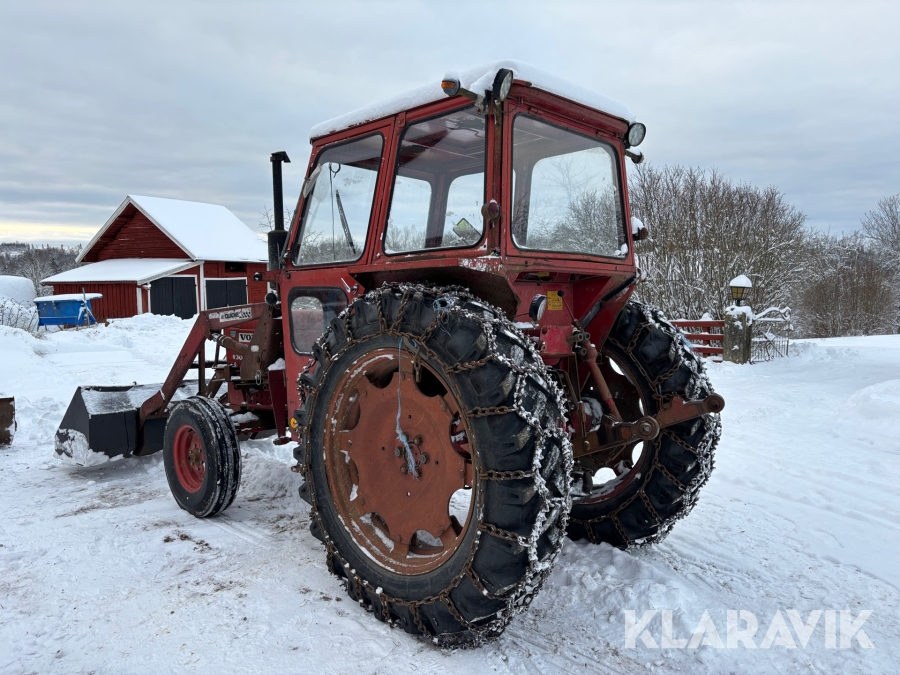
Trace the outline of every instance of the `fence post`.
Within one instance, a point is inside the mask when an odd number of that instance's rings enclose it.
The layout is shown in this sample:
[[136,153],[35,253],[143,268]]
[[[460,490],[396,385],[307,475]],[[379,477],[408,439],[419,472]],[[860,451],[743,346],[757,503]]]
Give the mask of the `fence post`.
[[752,328],[753,314],[750,307],[733,305],[726,308],[724,313],[723,342],[723,360],[738,363],[746,363],[750,362],[752,350]]

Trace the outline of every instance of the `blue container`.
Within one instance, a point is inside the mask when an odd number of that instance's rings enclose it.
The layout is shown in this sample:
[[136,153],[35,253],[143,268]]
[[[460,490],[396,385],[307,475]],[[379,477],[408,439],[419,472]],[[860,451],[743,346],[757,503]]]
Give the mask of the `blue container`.
[[39,319],[39,326],[48,326],[52,325],[61,326],[86,326],[96,323],[91,307],[91,300],[102,297],[102,295],[97,293],[80,294],[77,293],[38,297],[34,301],[38,309]]

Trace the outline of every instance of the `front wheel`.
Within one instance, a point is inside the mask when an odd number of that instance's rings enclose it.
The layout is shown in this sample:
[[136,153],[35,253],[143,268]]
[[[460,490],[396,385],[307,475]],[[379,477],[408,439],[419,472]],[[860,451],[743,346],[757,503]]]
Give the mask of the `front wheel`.
[[[722,431],[718,414],[707,414],[663,429],[655,440],[624,445],[613,452],[582,456],[576,463],[576,472],[581,478],[584,493],[574,498],[568,533],[571,539],[586,538],[595,543],[605,542],[621,548],[661,541],[670,531],[677,520],[687,515],[695,505],[700,489],[708,480],[714,464],[714,450]],[[654,416],[676,396],[686,399],[704,399],[713,393],[701,360],[696,357],[679,331],[666,320],[657,308],[630,301],[620,314],[599,357],[599,364],[624,422],[633,422],[643,416]],[[589,388],[581,394],[588,399],[599,397]]]
[[302,377],[308,472],[315,521],[326,544],[329,569],[345,581],[347,593],[373,611],[378,619],[402,626],[407,632],[466,640],[499,634],[519,608],[527,605],[546,577],[562,543],[569,506],[570,447],[561,423],[560,393],[533,347],[498,310],[459,290],[389,285],[354,301],[316,344],[314,365]]
[[180,507],[198,518],[213,516],[225,509],[233,502],[240,484],[241,460],[238,439],[234,424],[218,401],[199,396],[193,396],[179,403],[167,421],[164,438],[164,463],[167,479],[173,496]]

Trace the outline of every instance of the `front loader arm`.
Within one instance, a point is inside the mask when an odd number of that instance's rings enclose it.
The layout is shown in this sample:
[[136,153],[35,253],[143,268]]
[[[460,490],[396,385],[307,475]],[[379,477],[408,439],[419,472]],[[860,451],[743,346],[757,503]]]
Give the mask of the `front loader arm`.
[[[204,360],[201,349],[206,341],[212,338],[213,333],[219,333],[226,328],[261,319],[267,312],[271,314],[274,309],[265,303],[255,303],[246,305],[200,312],[188,336],[165,381],[158,392],[144,402],[140,407],[138,425],[140,429],[148,418],[164,411],[193,364],[194,358],[199,356],[200,376],[202,380]],[[223,344],[235,351],[244,351],[245,346],[225,336],[220,336]]]

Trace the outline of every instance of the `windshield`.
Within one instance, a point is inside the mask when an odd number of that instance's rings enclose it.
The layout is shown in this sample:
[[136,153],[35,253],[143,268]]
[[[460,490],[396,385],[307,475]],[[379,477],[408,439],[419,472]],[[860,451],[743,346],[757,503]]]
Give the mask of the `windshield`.
[[371,214],[378,172],[381,162],[383,139],[380,133],[327,149],[317,159],[316,166],[304,187],[306,198],[304,217],[294,259],[294,265],[305,265],[356,260],[362,255]]
[[589,254],[623,259],[628,254],[615,152],[609,144],[524,115],[517,115],[513,127],[513,214],[512,233],[515,244],[521,248]]

